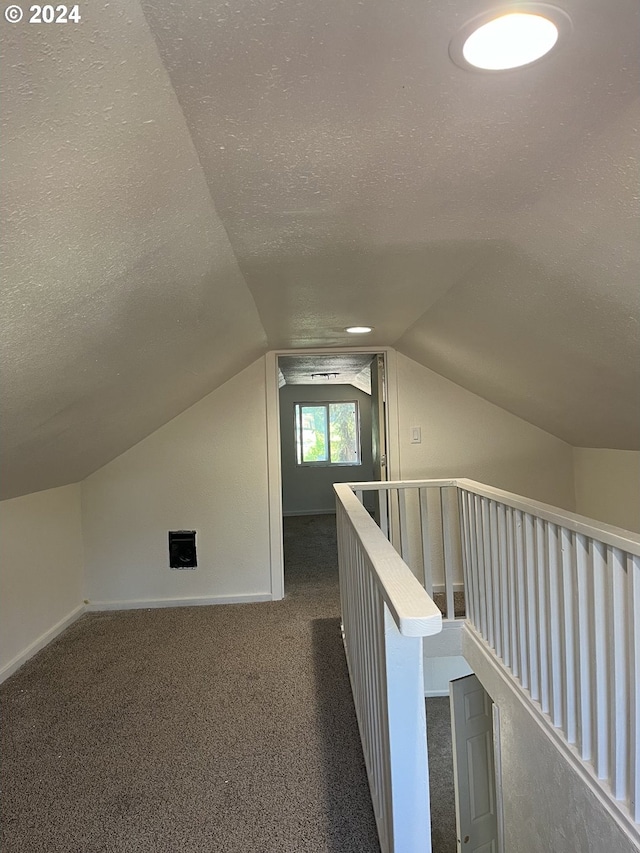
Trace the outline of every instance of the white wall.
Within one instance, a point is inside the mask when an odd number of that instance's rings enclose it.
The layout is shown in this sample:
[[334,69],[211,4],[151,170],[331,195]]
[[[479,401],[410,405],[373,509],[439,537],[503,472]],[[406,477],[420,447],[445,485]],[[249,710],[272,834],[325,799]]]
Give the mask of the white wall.
[[591,518],[640,533],[640,451],[581,448],[573,448],[574,462],[576,501],[576,511]]
[[[475,395],[399,353],[397,358],[400,453],[400,476],[407,479],[450,477],[466,477],[570,510],[575,510],[572,449],[570,445]],[[410,429],[414,425],[422,428],[422,444],[410,444]]]
[[[201,602],[264,599],[270,597],[269,538],[267,488],[265,376],[264,359],[258,360],[192,407],[83,481],[82,498],[86,561],[86,596],[96,607],[119,602],[123,605]],[[181,529],[197,530],[198,568],[192,571],[169,570],[167,531]]]
[[[81,604],[83,597],[100,607],[199,601],[252,600],[271,597],[264,359],[259,359],[204,399],[78,485],[27,496],[2,503],[2,516],[10,533],[3,536],[2,616],[3,663],[8,663]],[[398,397],[400,428],[400,476],[408,477],[466,476],[567,508],[574,509],[571,447],[398,354]],[[167,532],[173,529],[197,530],[199,565],[195,571],[175,571],[168,568]],[[409,427],[422,426],[422,445],[409,444]],[[85,590],[82,594],[82,534],[85,554]],[[24,539],[28,544],[27,558],[16,555]],[[77,498],[82,489],[82,532]]]
[[[331,485],[336,482],[364,481],[373,480],[371,428],[371,400],[370,396],[351,385],[285,385],[280,390],[281,469],[282,473],[283,509],[284,514],[335,511],[335,495]],[[362,466],[335,466],[307,467],[297,465],[294,426],[294,406],[296,402],[354,401],[358,401],[360,415]]]
[[0,679],[6,677],[28,658],[52,639],[83,611],[83,553],[80,502],[80,484],[74,484],[0,502]]
[[502,768],[501,774],[504,803],[505,850],[509,853],[612,853],[637,853],[637,847],[624,829],[613,819],[596,784],[587,782],[582,772],[565,759],[547,732],[548,721],[542,726],[538,716],[530,710],[530,703],[520,698],[507,676],[503,676],[491,661],[480,642],[470,639],[465,631],[463,638],[463,651],[472,668],[499,709]]

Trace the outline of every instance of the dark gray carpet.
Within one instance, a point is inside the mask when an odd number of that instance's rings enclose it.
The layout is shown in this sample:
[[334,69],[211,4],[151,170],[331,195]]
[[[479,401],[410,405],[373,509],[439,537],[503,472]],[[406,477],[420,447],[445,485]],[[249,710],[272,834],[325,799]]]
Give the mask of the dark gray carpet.
[[427,734],[429,758],[432,832],[432,845],[433,853],[456,853],[455,801],[450,710],[448,696],[426,699],[427,723]]
[[[340,636],[333,516],[286,519],[286,599],[277,603],[87,614],[0,687],[2,782],[0,838],[2,853],[162,853],[166,851],[239,853],[348,851],[374,853],[379,850]],[[450,848],[434,846],[435,853],[448,853]]]
[[[466,614],[466,605],[463,591],[456,591],[454,594],[454,617],[464,617]],[[440,610],[442,615],[446,617],[446,594],[437,592],[433,594],[433,600]]]

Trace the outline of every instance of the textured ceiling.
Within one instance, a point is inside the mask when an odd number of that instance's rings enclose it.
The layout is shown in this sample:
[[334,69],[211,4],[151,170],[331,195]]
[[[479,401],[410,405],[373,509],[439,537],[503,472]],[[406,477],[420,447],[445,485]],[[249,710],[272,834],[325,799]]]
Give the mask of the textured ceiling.
[[112,458],[224,381],[268,348],[353,345],[343,327],[358,322],[376,327],[366,345],[394,345],[403,353],[577,446],[640,447],[640,244],[637,211],[639,8],[636,0],[562,0],[574,31],[554,53],[534,66],[500,74],[474,73],[457,68],[448,57],[448,41],[469,18],[497,4],[475,0],[406,0],[372,5],[354,0],[149,1],[87,4],[79,25],[2,24],[3,185],[3,495],[14,495],[77,480]]
[[18,494],[78,480],[135,443],[246,365],[266,347],[266,337],[223,225],[215,210],[178,103],[138,4],[106,4],[86,13],[79,25],[53,26],[3,23],[2,113],[3,319],[2,410],[3,494]]
[[371,373],[370,366],[372,359],[372,354],[352,353],[325,354],[280,356],[278,360],[279,368],[284,379],[284,384],[295,385],[323,384],[349,384],[353,385],[366,393],[371,394]]

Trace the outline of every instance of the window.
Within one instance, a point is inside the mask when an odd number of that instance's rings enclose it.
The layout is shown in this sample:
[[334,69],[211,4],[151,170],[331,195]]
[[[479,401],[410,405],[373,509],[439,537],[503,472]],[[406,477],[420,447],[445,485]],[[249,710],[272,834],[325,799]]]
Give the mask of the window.
[[305,403],[295,403],[295,422],[297,461],[299,465],[361,465],[359,413],[357,401],[347,402]]

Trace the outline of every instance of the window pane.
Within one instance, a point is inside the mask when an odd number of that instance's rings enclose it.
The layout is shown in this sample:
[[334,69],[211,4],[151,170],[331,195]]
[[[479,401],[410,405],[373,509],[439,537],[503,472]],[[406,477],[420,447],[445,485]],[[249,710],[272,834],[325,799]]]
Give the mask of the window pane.
[[325,405],[317,406],[301,406],[301,426],[302,462],[311,462],[328,461],[327,422],[327,409]]
[[344,463],[358,464],[360,460],[360,445],[358,431],[357,406],[356,402],[346,402],[344,403],[331,403],[329,407],[330,415],[330,458],[332,463]]

